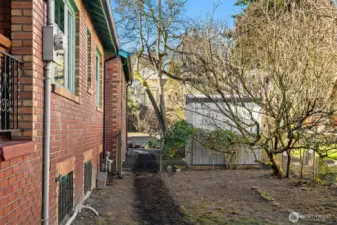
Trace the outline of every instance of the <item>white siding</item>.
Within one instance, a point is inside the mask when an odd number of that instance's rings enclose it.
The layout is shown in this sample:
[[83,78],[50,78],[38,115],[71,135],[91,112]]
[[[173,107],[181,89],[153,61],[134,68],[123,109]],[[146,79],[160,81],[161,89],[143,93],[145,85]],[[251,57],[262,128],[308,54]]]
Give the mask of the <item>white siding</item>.
[[[194,126],[194,127],[211,130],[215,130],[219,128],[226,130],[230,130],[238,132],[235,128],[233,121],[220,112],[215,104],[211,102],[187,102],[185,116],[186,114],[186,121]],[[186,162],[192,165],[214,165],[225,164],[225,155],[208,149],[196,141],[188,140],[186,147]],[[236,107],[231,104],[232,109],[237,111],[238,115],[242,118],[240,119],[252,124],[251,118],[252,118],[246,108],[251,112],[254,119],[260,123],[260,107],[254,103],[247,102],[244,107]],[[249,164],[256,164],[254,155],[251,149],[247,147],[243,147],[235,156],[235,164],[240,164],[244,165]],[[256,155],[261,159],[261,154],[259,150],[255,150]],[[253,126],[249,132],[256,132],[256,127]]]

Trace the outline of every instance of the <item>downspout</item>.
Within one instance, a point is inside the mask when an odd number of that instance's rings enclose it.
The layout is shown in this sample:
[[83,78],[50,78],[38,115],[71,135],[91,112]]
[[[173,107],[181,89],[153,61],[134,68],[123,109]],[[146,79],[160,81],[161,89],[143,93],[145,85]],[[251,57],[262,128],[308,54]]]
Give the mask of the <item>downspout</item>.
[[103,167],[103,171],[104,173],[107,169],[107,158],[106,141],[106,113],[107,113],[105,109],[106,99],[106,82],[107,68],[107,64],[108,62],[117,58],[117,55],[114,55],[104,60],[104,80],[103,91],[104,95],[103,102],[103,139],[103,156],[104,162]]
[[129,108],[128,103],[129,95],[128,90],[131,85],[132,85],[132,81],[130,82],[128,82],[126,86],[126,139],[125,137],[126,143],[126,150],[127,154],[129,149],[128,148],[128,110]]
[[[49,225],[49,184],[50,176],[49,172],[50,166],[50,109],[51,87],[51,74],[53,66],[53,61],[47,61],[45,66],[44,93],[44,129],[43,133],[44,137],[44,141],[43,145],[44,147],[43,162],[43,193],[42,222],[45,225]],[[54,0],[48,0],[47,5],[47,26],[54,27],[54,17],[55,7]]]

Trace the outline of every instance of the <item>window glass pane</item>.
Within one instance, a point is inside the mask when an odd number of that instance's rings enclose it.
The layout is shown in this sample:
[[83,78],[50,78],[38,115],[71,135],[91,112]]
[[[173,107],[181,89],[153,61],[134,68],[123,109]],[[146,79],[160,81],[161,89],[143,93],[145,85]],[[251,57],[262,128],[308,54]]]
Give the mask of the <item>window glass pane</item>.
[[86,57],[87,61],[86,72],[86,87],[90,86],[89,85],[89,77],[91,73],[90,69],[91,67],[91,55],[90,48],[91,50],[90,46],[91,42],[90,39],[91,37],[90,32],[91,31],[87,30],[86,47]]
[[[55,82],[63,86],[65,86],[65,70],[64,72],[65,66],[65,50],[58,50],[57,53],[57,59],[55,65],[54,82]],[[64,20],[65,22],[64,16],[64,12],[65,8],[63,2],[58,0],[55,3],[55,21],[58,26],[59,29],[58,32],[63,33],[64,33]]]
[[75,94],[76,89],[75,91],[76,70],[76,66],[75,68],[76,60],[76,20],[74,14],[72,18],[73,23],[72,30],[72,90]]
[[68,34],[67,40],[68,46],[68,73],[67,88],[70,89],[71,85],[71,84],[72,78],[71,80],[72,74],[72,62],[71,64],[72,58],[72,24],[72,16],[70,12],[68,12],[68,30],[67,28]]
[[55,3],[55,22],[58,26],[61,31],[64,32],[64,3],[62,1],[58,0]]
[[65,64],[64,57],[64,50],[61,50],[57,51],[57,60],[55,64],[55,70],[54,81],[62,85],[62,86],[66,85],[64,83],[64,62]]
[[96,106],[100,106],[100,93],[101,95],[100,90],[100,57],[98,54],[96,57]]
[[55,82],[61,85],[74,93],[75,91],[75,66],[76,60],[75,62],[76,52],[76,20],[73,12],[71,8],[67,7],[61,0],[56,0],[55,5],[55,21],[58,25],[59,29],[58,31],[64,35],[64,40],[66,44],[64,50],[59,50],[57,53],[57,61],[55,65],[55,69],[54,82]]

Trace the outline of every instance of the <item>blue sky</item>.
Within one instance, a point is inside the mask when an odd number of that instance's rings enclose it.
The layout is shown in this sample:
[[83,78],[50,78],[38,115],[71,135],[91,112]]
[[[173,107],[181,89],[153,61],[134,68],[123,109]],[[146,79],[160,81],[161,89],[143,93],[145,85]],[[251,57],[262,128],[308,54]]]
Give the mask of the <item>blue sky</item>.
[[227,21],[228,25],[232,28],[234,24],[234,20],[232,17],[233,15],[238,14],[241,10],[243,8],[234,5],[236,1],[237,0],[188,0],[186,4],[186,15],[193,18],[197,18],[205,15],[205,13],[211,12],[213,8],[213,6],[219,2],[220,4],[216,12],[215,16],[218,20],[219,19]]
[[[214,7],[215,4],[219,3],[219,7],[217,8],[216,15],[215,15],[217,19],[219,19],[227,21],[229,26],[233,27],[234,23],[234,19],[231,17],[236,14],[237,14],[241,11],[242,7],[234,6],[234,5],[237,0],[187,0],[187,2],[185,6],[186,11],[185,13],[188,17],[195,18],[200,18],[200,16],[205,16],[205,14],[211,12]],[[112,4],[112,8],[114,8],[114,0],[110,0],[111,4]]]
[[[233,26],[234,28],[234,20],[232,16],[237,14],[241,12],[242,11],[242,7],[234,6],[234,5],[237,0],[187,0],[185,7],[185,13],[184,11],[185,16],[186,16],[193,19],[199,19],[203,18],[211,13],[214,7],[218,2],[219,4],[215,14],[215,19],[221,20],[222,21],[226,21],[228,26],[232,28]],[[131,49],[130,44],[125,44],[127,45],[121,46],[125,49]],[[110,0],[112,7],[113,9],[114,7],[115,2],[114,0]],[[115,17],[118,21],[118,15],[114,14]]]

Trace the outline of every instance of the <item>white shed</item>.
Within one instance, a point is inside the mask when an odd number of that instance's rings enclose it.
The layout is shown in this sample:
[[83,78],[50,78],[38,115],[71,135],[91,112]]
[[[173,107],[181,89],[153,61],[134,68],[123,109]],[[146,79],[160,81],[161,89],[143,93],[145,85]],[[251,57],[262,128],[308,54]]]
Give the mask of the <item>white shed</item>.
[[[194,127],[203,129],[212,130],[220,129],[238,132],[235,127],[232,121],[223,114],[219,112],[217,105],[223,105],[219,102],[215,105],[214,100],[218,101],[224,101],[219,97],[213,97],[210,100],[207,96],[199,95],[185,95],[186,103],[186,121],[194,126]],[[225,154],[208,149],[196,140],[191,139],[187,142],[185,150],[185,161],[190,165],[197,166],[222,165],[226,165],[226,158]],[[239,116],[240,115],[241,119],[247,122],[252,118],[248,113],[252,113],[254,120],[261,122],[260,107],[248,98],[243,98],[245,107],[241,107],[233,104],[230,106],[234,108]],[[251,149],[247,146],[241,148],[235,155],[235,164],[242,165],[251,165],[256,164],[254,155]],[[254,151],[259,160],[262,158],[261,152],[256,149]],[[235,102],[236,99],[231,96],[228,100],[228,102]],[[256,127],[252,126],[250,132],[256,132]],[[248,112],[247,107],[250,111]]]

